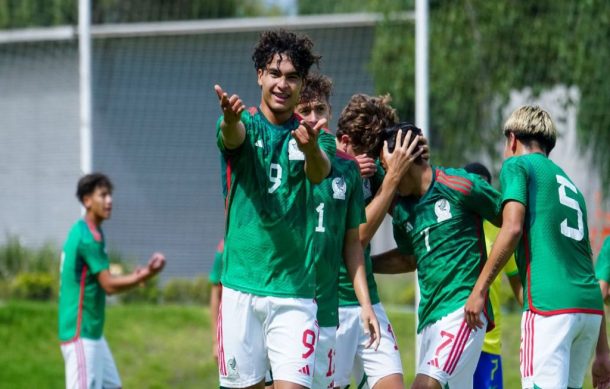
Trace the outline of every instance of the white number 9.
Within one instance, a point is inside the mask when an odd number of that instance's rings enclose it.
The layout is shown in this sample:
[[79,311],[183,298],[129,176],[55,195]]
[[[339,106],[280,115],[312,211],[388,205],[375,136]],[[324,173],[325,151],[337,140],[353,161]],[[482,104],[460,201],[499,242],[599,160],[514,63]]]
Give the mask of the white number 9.
[[282,171],[282,167],[278,164],[273,163],[270,165],[269,178],[272,185],[269,189],[268,187],[268,193],[272,193],[276,191],[279,187],[281,185]]

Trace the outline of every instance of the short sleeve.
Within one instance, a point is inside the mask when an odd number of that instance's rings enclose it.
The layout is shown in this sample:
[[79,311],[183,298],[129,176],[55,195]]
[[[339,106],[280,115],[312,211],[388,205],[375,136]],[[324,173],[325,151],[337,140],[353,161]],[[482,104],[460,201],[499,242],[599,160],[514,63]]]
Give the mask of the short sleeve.
[[595,266],[595,273],[596,279],[608,282],[610,283],[610,237],[607,237],[604,242],[601,250],[598,256]]
[[466,207],[480,215],[485,219],[491,221],[495,220],[501,211],[501,194],[491,186],[487,181],[475,174],[469,174],[469,178],[473,184],[469,194],[463,196],[463,201]]
[[209,275],[209,282],[214,285],[218,285],[220,282],[221,275],[222,271],[222,260],[223,252],[221,251],[216,251],[213,266],[211,271]]
[[102,271],[109,269],[109,260],[102,242],[94,241],[90,242],[82,242],[79,246],[79,255],[83,258],[89,269],[92,274],[97,274]]
[[502,190],[502,205],[508,201],[516,201],[526,206],[527,206],[527,191],[528,173],[526,168],[520,160],[516,157],[513,157],[506,160],[503,165],[500,175],[500,179]]
[[363,196],[362,181],[358,167],[355,163],[350,163],[350,174],[351,178],[350,183],[350,192],[347,206],[346,225],[346,229],[358,228],[360,224],[366,223],[366,216]]
[[[234,154],[240,150],[243,145],[235,149],[230,150],[225,148],[222,136],[221,125],[225,116],[221,115],[217,121],[216,125],[217,137],[217,145],[222,154],[226,155],[230,155]],[[252,127],[252,116],[248,110],[245,110],[241,115],[241,122],[244,124],[246,132],[246,137],[244,142],[247,142],[253,130]]]

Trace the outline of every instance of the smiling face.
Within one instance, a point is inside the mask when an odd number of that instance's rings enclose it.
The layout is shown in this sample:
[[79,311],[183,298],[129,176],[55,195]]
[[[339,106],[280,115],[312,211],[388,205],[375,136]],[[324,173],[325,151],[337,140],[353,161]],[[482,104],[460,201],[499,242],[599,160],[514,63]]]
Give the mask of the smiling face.
[[257,71],[258,77],[258,83],[262,90],[261,109],[269,121],[275,124],[280,124],[286,122],[292,115],[300,97],[300,92],[303,84],[303,80],[296,70],[289,58],[285,55],[275,54],[272,59],[267,65],[265,69],[260,69]]
[[330,106],[326,100],[322,98],[316,98],[312,100],[298,105],[296,111],[309,125],[313,127],[319,120],[326,119],[328,123],[331,117]]
[[109,188],[105,186],[96,186],[94,192],[83,197],[83,204],[86,210],[87,218],[92,221],[97,225],[99,225],[105,220],[110,218],[112,210],[112,194]]

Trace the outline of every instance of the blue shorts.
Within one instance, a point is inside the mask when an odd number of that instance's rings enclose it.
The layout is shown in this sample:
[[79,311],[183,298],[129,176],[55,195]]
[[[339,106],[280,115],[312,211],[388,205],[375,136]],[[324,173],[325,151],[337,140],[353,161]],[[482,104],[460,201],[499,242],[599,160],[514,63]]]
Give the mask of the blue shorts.
[[474,375],[473,387],[479,389],[503,389],[503,382],[502,369],[501,356],[484,352],[481,353]]

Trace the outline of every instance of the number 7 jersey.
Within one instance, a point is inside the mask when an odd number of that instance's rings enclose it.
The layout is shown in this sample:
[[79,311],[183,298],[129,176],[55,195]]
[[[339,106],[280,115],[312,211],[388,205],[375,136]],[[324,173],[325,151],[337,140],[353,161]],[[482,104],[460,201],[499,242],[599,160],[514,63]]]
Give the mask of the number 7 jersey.
[[537,314],[548,315],[567,313],[603,313],[601,293],[594,274],[584,198],[562,169],[541,153],[534,153],[508,158],[503,165],[500,177],[503,192],[502,203],[517,201],[526,207],[523,233],[516,251],[516,258],[520,276],[524,289],[524,310],[530,310]]

